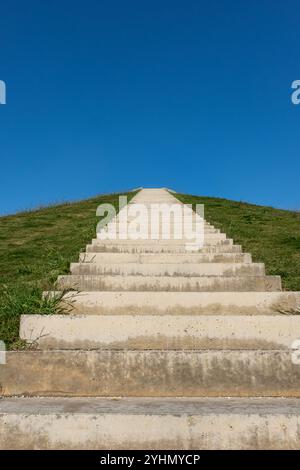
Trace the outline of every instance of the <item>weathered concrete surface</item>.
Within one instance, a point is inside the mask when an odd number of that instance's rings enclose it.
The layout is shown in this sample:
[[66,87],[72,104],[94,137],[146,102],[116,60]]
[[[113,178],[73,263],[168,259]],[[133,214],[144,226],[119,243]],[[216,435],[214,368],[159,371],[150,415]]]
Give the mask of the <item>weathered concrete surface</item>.
[[155,276],[240,276],[244,276],[265,275],[264,263],[176,263],[163,263],[159,264],[153,263],[144,264],[136,263],[105,263],[100,264],[87,260],[87,262],[77,263],[71,263],[70,270],[72,274],[97,274],[132,275]]
[[293,341],[300,338],[300,316],[286,316],[281,314],[264,316],[225,316],[216,315],[207,316],[133,315],[93,316],[87,315],[22,315],[20,327],[20,337],[39,348],[58,349],[92,349],[96,348],[109,349],[159,349],[164,350],[177,349],[181,350],[188,349],[282,349],[290,348]]
[[300,397],[300,366],[292,363],[290,351],[278,350],[267,351],[263,350],[181,351],[168,350],[140,351],[125,350],[121,351],[114,350],[72,351],[57,350],[39,351],[13,351],[7,353],[7,364],[0,367],[0,385],[3,396],[24,396],[28,395],[47,396],[171,396],[201,397],[210,396],[237,396],[241,397],[258,396]]
[[[187,252],[185,244],[154,244],[150,245],[145,241],[137,243],[133,242],[126,244],[119,243],[120,239],[110,243],[102,243],[99,241],[93,244],[87,245],[87,252],[112,253],[181,253],[185,254]],[[241,253],[242,249],[240,245],[227,245],[221,244],[219,245],[214,245],[206,246],[193,253],[199,253],[204,254],[209,253],[213,254],[232,253]]]
[[[215,233],[211,231],[209,232],[204,232],[203,239],[204,239],[204,243],[210,245],[210,244],[227,243],[226,234],[220,233]],[[175,241],[182,243],[185,238],[184,238],[178,234],[178,231],[171,228],[164,237],[162,234],[162,229],[159,233],[159,235],[156,240],[157,242],[164,241],[168,241],[168,243]],[[122,239],[127,239],[127,235],[132,240],[138,239],[142,240],[144,235],[138,236],[136,230],[132,228],[128,228],[127,230],[120,231],[116,231],[116,237]],[[151,236],[151,232],[150,228],[145,234],[147,234],[147,241],[149,239],[153,240],[155,236]],[[187,237],[185,241],[189,241]],[[98,236],[98,239],[103,239]],[[180,239],[178,240],[179,235]],[[231,242],[228,243],[231,244]]]
[[193,450],[230,449],[300,449],[300,410],[299,399],[214,399],[210,398],[176,399],[135,399],[67,398],[24,398],[14,399],[0,400],[0,449],[7,449],[151,449],[189,449]]
[[[121,253],[115,253],[105,252],[101,253],[89,251],[80,255],[81,261],[88,261],[98,263],[137,263],[147,264],[150,263],[168,263],[166,264],[175,263],[207,263],[211,262],[232,263],[251,263],[252,261],[251,254],[247,253],[185,253],[146,253],[148,254],[140,253],[129,253],[125,252]],[[87,247],[92,247],[92,245],[88,245]]]
[[[165,232],[166,234],[166,229],[168,229],[168,233],[170,233],[172,239],[175,233],[179,233],[185,230],[192,230],[196,228],[196,222],[187,223],[185,222],[176,221],[173,223],[167,223],[166,227],[162,222],[153,228],[151,233],[151,227],[148,228],[148,234],[154,233],[158,232],[159,238],[160,240]],[[106,230],[117,234],[123,234],[127,233],[136,234],[136,225],[130,223],[122,227],[117,226],[119,225],[112,223],[114,224],[108,224]],[[198,229],[203,231],[205,237],[222,240],[226,238],[226,234],[215,228],[210,226],[204,226],[202,222]]]
[[[187,253],[186,247],[184,243],[180,245],[169,244],[163,243],[165,244],[158,243],[150,245],[144,240],[139,240],[144,243],[135,243],[130,239],[131,243],[123,244],[118,242],[122,240],[115,240],[114,243],[101,243],[99,239],[98,243],[93,243],[87,246],[87,252],[100,253]],[[201,249],[192,251],[192,253],[218,253],[241,253],[242,249],[241,245],[229,245],[220,244],[218,245],[204,245]]]
[[[123,245],[133,245],[146,244],[150,247],[154,247],[158,245],[174,247],[174,248],[187,245],[185,244],[193,241],[186,239],[153,239],[141,238],[136,240],[132,238],[120,239],[116,237],[116,240],[112,239],[103,239],[99,238],[92,240],[92,244],[103,244],[109,247],[110,246],[116,244]],[[218,239],[209,237],[205,237],[204,242],[204,247],[207,246],[217,247],[222,246],[233,246],[233,239]]]
[[118,276],[112,275],[82,275],[71,275],[59,276],[56,285],[57,289],[75,289],[81,291],[183,291],[201,291],[205,292],[217,291],[221,292],[226,291],[281,291],[281,280],[280,276],[202,276],[195,277],[181,276],[156,276],[134,275],[122,275]]
[[97,292],[77,292],[73,291],[65,294],[64,298],[70,312],[84,314],[160,314],[202,314],[250,314],[248,315],[283,313],[296,313],[300,308],[300,292],[170,292],[146,292],[133,291],[111,292],[107,291]]

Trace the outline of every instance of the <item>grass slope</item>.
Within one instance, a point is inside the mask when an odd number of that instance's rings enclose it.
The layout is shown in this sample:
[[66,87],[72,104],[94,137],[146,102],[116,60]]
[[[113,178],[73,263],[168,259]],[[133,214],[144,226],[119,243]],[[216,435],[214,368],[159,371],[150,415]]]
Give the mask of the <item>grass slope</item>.
[[[12,216],[0,217],[0,340],[4,340],[8,348],[19,348],[23,346],[19,338],[19,318],[21,313],[53,313],[57,306],[54,300],[42,299],[41,294],[43,290],[51,289],[58,275],[69,272],[69,263],[78,260],[78,254],[95,235],[97,219],[95,214],[97,206],[102,203],[111,203],[117,208],[119,194],[101,196],[78,202],[49,207],[34,211],[21,213]],[[254,261],[260,261],[266,264],[267,273],[281,275],[284,289],[291,290],[300,290],[300,216],[298,212],[287,211],[217,198],[175,194],[182,202],[191,204],[200,203],[205,204],[205,218],[232,238],[234,242],[242,245],[244,251],[252,253]],[[128,193],[129,200],[135,193]]]
[[284,290],[300,290],[300,212],[283,210],[224,199],[180,194],[175,195],[184,203],[194,204],[199,203],[204,205],[205,219],[224,232],[238,244],[242,245],[243,251],[252,253],[253,261],[265,263],[267,275],[281,275]]
[[[8,348],[22,347],[22,343],[19,339],[19,318],[22,313],[54,313],[57,304],[54,300],[42,299],[42,291],[53,288],[53,284],[59,274],[68,273],[70,262],[77,261],[79,253],[95,236],[97,223],[100,219],[96,215],[96,208],[103,203],[111,203],[117,209],[119,193],[112,195],[105,195],[82,201],[53,206],[0,218],[0,340],[4,341]],[[129,200],[135,193],[131,192],[127,194]]]

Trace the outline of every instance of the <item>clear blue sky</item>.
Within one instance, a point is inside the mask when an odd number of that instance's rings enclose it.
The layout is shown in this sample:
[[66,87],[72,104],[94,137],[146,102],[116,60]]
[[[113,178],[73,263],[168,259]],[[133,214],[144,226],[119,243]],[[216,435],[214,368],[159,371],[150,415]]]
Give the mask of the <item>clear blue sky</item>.
[[0,209],[1,214],[52,202],[84,198],[92,195],[143,186],[166,186],[182,192],[217,196],[293,209],[300,209],[300,107],[291,104],[291,82],[300,78],[299,46],[300,42],[300,3],[293,0],[278,1],[270,0],[239,1],[227,0],[151,0],[20,1],[1,2],[0,31],[0,79],[7,83],[7,105],[0,105],[0,148],[1,170]]

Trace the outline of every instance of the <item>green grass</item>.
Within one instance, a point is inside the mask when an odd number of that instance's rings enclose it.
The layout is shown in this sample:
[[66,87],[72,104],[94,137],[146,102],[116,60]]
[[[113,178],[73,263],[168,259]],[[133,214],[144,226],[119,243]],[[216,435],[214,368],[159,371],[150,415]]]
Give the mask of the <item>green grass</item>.
[[224,232],[237,244],[241,244],[244,252],[250,252],[253,257],[253,261],[265,263],[267,275],[278,275],[282,277],[283,286],[284,290],[300,290],[300,212],[276,209],[271,207],[261,206],[219,198],[176,194],[182,202],[192,204],[204,204],[205,219]]
[[[69,272],[69,263],[78,260],[79,252],[85,249],[85,245],[95,237],[97,223],[99,219],[96,215],[96,209],[100,203],[111,203],[117,209],[119,193],[110,195],[105,195],[78,202],[62,204],[8,216],[0,217],[0,340],[4,341],[7,347],[11,349],[23,347],[23,343],[19,339],[19,318],[22,313],[39,313],[50,314],[57,311],[58,300],[51,298],[42,299],[42,290],[51,290],[58,275]],[[135,194],[128,193],[128,200]]]
[[[77,261],[79,252],[85,249],[86,244],[95,236],[96,224],[99,220],[95,215],[97,206],[102,203],[111,203],[117,208],[119,194],[101,196],[78,202],[58,205],[37,210],[4,217],[0,217],[0,337],[10,349],[24,347],[23,343],[19,340],[19,318],[22,313],[38,313],[51,314],[57,311],[58,299],[42,298],[42,290],[51,290],[59,274],[68,273],[70,262]],[[300,290],[300,213],[216,198],[177,194],[178,199],[186,203],[203,203],[205,207],[205,218],[233,239],[235,243],[242,245],[244,251],[252,253],[254,261],[265,262],[267,273],[281,275],[284,289],[291,290]],[[129,200],[135,193],[128,193]]]

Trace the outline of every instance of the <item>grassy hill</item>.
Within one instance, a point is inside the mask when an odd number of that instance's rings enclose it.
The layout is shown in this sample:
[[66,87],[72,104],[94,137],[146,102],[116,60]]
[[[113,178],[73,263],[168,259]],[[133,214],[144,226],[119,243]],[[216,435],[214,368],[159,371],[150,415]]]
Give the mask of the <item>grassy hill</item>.
[[[99,220],[96,216],[96,210],[99,204],[110,203],[117,209],[119,194],[100,196],[86,200],[47,207],[41,209],[8,216],[0,217],[0,340],[4,341],[9,348],[22,348],[22,342],[18,339],[19,333],[19,318],[22,313],[53,313],[58,305],[56,301],[42,298],[42,291],[53,289],[53,284],[59,274],[68,273],[70,262],[78,261],[78,255],[95,236],[96,230],[96,225]],[[129,201],[135,193],[131,192],[127,194]]]
[[281,275],[284,290],[300,290],[300,212],[276,209],[270,207],[262,206],[218,198],[176,194],[182,202],[190,204],[204,204],[205,219],[227,234],[228,238],[233,238],[235,244],[241,244],[244,252],[251,252],[254,262],[265,262],[267,275]]
[[[41,294],[43,290],[51,289],[58,275],[68,272],[70,262],[78,260],[78,254],[95,235],[96,224],[98,220],[95,215],[97,206],[102,203],[111,203],[117,208],[119,194],[101,196],[82,201],[43,208],[35,211],[20,213],[15,215],[0,217],[0,340],[4,340],[9,348],[22,348],[22,343],[18,338],[20,313],[53,313],[57,305],[53,300],[42,299]],[[242,244],[244,251],[252,253],[254,261],[260,261],[266,264],[267,274],[277,274],[282,276],[284,290],[300,290],[300,213],[216,198],[177,194],[178,199],[186,203],[205,203],[205,218],[223,231],[237,243]],[[135,193],[128,193],[129,200]]]

